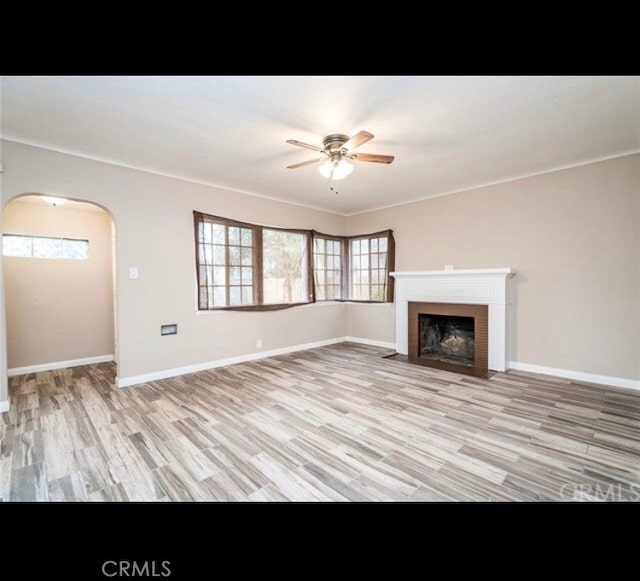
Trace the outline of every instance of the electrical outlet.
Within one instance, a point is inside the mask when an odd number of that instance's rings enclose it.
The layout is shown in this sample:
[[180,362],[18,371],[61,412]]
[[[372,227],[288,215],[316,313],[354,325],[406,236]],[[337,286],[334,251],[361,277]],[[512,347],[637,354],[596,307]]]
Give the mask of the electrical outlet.
[[257,339],[256,344],[256,348],[262,348],[262,339]]

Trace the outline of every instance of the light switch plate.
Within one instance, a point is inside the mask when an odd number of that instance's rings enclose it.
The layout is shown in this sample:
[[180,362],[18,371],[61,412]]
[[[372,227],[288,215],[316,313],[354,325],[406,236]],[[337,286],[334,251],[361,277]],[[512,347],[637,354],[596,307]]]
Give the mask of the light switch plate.
[[129,270],[129,278],[132,279],[137,279],[138,277],[138,268],[136,267],[130,267]]

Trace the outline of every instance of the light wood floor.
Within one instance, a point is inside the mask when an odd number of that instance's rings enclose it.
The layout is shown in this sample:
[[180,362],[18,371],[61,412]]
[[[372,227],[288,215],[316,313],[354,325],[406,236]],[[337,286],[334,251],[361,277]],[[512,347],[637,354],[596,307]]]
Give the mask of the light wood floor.
[[477,500],[481,501],[580,500],[640,500],[640,394],[625,390],[582,385],[563,380],[515,374],[496,374],[486,381],[382,358],[389,350],[346,343],[121,389],[114,388],[114,365],[104,364],[20,376],[10,379],[11,413],[0,414],[0,500],[162,501],[221,500]]

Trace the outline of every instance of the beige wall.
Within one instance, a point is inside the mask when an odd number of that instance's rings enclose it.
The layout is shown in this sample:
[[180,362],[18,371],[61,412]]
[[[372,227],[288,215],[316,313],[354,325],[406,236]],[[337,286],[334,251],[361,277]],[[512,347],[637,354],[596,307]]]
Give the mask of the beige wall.
[[394,329],[395,331],[395,309],[392,303],[373,304],[361,303],[350,303],[347,308],[347,335],[354,338],[365,339],[385,343],[395,344]]
[[3,229],[5,233],[89,239],[90,255],[89,260],[57,260],[14,258],[4,258],[4,272],[6,299],[8,367],[13,368],[113,354],[114,340],[111,226],[111,217],[105,212],[47,206],[21,202],[19,198],[6,206],[3,217]]
[[[640,370],[640,281],[640,231],[639,156],[623,158],[347,218],[341,216],[5,141],[3,147],[2,202],[24,193],[58,195],[97,203],[112,211],[116,227],[119,376],[123,378],[257,352],[256,339],[263,339],[263,351],[347,335],[394,343],[393,307],[342,304],[301,307],[277,312],[196,314],[192,209],[273,226],[310,228],[344,234],[393,228],[397,239],[397,270],[441,268],[445,264],[466,267],[510,266],[516,270],[512,359],[526,363],[636,379]],[[160,337],[160,324],[178,323],[179,335]],[[139,268],[139,278],[133,281],[126,276],[131,265]],[[0,400],[6,399],[6,390],[0,383]]]
[[[337,215],[77,157],[4,141],[2,154],[4,166],[2,199],[6,201],[19,194],[36,193],[62,196],[94,202],[108,209],[113,214],[116,230],[116,261],[118,349],[119,376],[123,378],[256,352],[256,339],[263,339],[263,351],[344,336],[346,332],[345,305],[303,307],[274,312],[196,314],[193,219],[192,211],[196,210],[274,226],[312,228],[327,232],[344,233],[345,218]],[[160,337],[160,325],[177,322],[179,335]],[[136,266],[139,270],[139,279],[128,279],[128,268]]]
[[[453,264],[455,268],[511,267],[518,272],[513,281],[513,327],[511,331],[511,361],[631,379],[640,379],[640,155],[634,155],[424,201],[348,217],[348,233],[392,228],[397,242],[396,270],[442,269],[445,264]],[[393,321],[387,316],[381,324],[378,308],[365,306],[349,318],[349,335],[388,341],[395,341]]]

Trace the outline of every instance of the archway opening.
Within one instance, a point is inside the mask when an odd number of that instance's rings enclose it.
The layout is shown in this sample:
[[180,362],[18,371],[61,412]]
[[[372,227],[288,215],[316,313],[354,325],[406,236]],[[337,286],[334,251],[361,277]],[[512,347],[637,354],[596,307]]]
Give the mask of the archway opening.
[[117,361],[116,295],[115,288],[115,229],[112,215],[107,209],[90,202],[37,194],[26,194],[11,199],[2,210],[2,255],[6,320],[7,376],[12,377],[36,372]]

